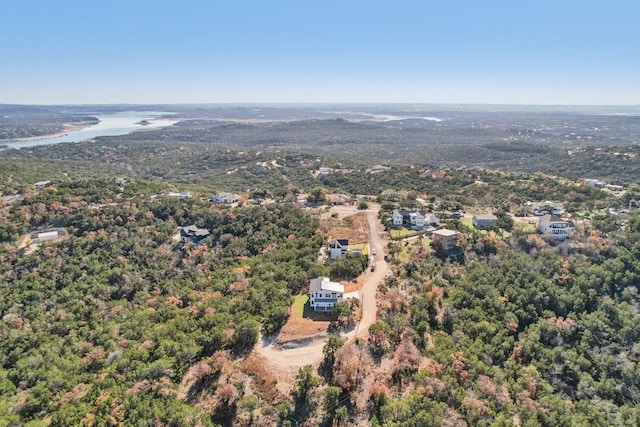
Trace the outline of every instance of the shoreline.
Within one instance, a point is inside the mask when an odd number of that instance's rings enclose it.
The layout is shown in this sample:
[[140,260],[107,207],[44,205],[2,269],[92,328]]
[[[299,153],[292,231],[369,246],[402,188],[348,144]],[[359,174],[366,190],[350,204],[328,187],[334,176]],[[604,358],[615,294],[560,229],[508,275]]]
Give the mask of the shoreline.
[[3,142],[23,142],[43,140],[45,139],[62,137],[67,135],[71,132],[83,130],[95,125],[96,124],[81,124],[65,123],[62,130],[54,133],[29,137],[16,138],[8,140],[0,140],[0,145],[3,145]]

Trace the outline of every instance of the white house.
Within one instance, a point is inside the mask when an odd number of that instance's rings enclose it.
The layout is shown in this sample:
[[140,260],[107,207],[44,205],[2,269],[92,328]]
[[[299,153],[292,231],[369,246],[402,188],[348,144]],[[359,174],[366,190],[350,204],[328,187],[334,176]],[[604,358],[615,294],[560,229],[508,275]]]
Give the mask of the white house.
[[332,283],[328,277],[319,277],[310,281],[310,305],[315,311],[328,312],[333,312],[336,303],[343,300],[344,294],[344,286],[338,283],[333,282]]
[[439,220],[435,214],[425,214],[425,224],[426,224],[434,226],[439,226]]
[[37,190],[43,190],[50,186],[51,185],[51,181],[42,181],[34,183],[34,189]]
[[427,225],[439,225],[438,218],[433,214],[427,214],[423,211],[413,211],[401,209],[395,209],[392,213],[392,222],[393,226],[405,226],[421,230]]
[[553,215],[562,215],[564,212],[563,204],[547,201],[543,202],[538,202],[530,203],[532,213],[537,216],[545,215],[545,213],[550,213]]
[[481,229],[484,228],[489,228],[496,224],[497,220],[496,216],[492,214],[477,214],[472,216],[472,222],[475,228]]
[[222,192],[217,194],[212,197],[212,200],[214,203],[231,204],[235,203],[239,201],[240,197],[239,195],[225,192]]
[[404,217],[400,210],[396,209],[392,212],[392,222],[394,226],[402,226],[404,222]]
[[583,182],[583,186],[599,188],[604,188],[606,184],[606,183],[597,179],[585,179]]
[[49,241],[56,240],[59,236],[59,234],[57,230],[53,230],[55,231],[42,232],[38,233],[37,237],[37,241],[41,242],[45,241]]
[[425,225],[425,217],[421,212],[417,211],[413,212],[412,211],[409,215],[410,221],[412,228],[419,229],[423,229]]
[[330,173],[331,169],[327,167],[320,167],[319,170],[319,174],[322,175],[328,175]]
[[35,243],[39,243],[47,241],[52,241],[56,240],[60,237],[62,233],[57,230],[49,230],[51,231],[35,232],[31,233],[30,236],[34,244]]
[[538,230],[545,235],[549,235],[558,239],[566,239],[572,234],[575,229],[574,224],[570,221],[564,220],[557,216],[548,214],[540,217],[538,224]]
[[334,260],[340,257],[348,252],[348,239],[337,239],[329,242],[330,254],[330,260]]
[[166,197],[181,198],[192,198],[192,195],[188,192],[183,191],[181,192],[170,192],[165,194]]

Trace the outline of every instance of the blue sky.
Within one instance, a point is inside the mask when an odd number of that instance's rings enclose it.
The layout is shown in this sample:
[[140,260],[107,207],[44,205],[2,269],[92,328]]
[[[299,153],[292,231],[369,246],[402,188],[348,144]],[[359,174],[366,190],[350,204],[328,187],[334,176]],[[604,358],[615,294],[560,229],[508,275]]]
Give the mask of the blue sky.
[[0,103],[97,103],[360,102],[560,104],[640,104],[640,1],[511,0],[507,1],[362,1],[358,0],[288,1],[127,1],[5,0],[0,10]]

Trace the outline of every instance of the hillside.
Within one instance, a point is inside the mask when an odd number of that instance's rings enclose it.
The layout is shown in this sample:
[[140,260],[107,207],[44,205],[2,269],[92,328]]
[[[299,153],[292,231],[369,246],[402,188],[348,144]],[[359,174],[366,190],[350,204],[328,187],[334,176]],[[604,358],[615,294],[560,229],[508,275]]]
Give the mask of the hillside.
[[[485,145],[448,143],[447,155],[485,153],[487,157],[459,158],[450,166],[434,161],[437,146],[414,138],[403,154],[414,161],[381,155],[398,152],[398,135],[433,133],[443,122],[405,117],[412,128],[348,112],[348,119],[325,117],[316,110],[278,108],[272,113],[282,120],[262,120],[266,109],[229,108],[214,121],[211,109],[183,108],[184,121],[171,128],[77,144],[63,144],[0,152],[0,421],[7,426],[131,425],[222,426],[271,425],[340,426],[633,426],[640,417],[640,354],[637,347],[640,340],[640,186],[635,146],[571,148],[514,141],[490,141],[484,130],[476,135]],[[287,336],[292,352],[277,347],[279,330],[293,316],[308,316],[298,324],[315,322],[302,303],[311,279],[321,276],[337,277],[364,300],[321,318],[313,334],[322,338],[310,343]],[[437,215],[440,227],[457,234],[448,249],[429,232],[391,224],[395,209]],[[562,205],[562,218],[575,229],[566,241],[540,233],[532,202]],[[327,254],[329,240],[348,238],[361,251],[331,262]],[[472,215],[494,213],[497,222],[485,231],[472,226]],[[585,177],[612,178],[606,183],[624,183],[622,189],[584,186]],[[238,192],[238,202],[229,205],[210,202],[216,192]],[[536,113],[548,123],[563,123],[575,114]],[[502,114],[500,121],[527,122],[533,115],[526,112]],[[573,174],[550,174],[561,167],[565,152]],[[397,116],[416,116],[410,112],[386,111]],[[478,111],[472,117],[490,117],[492,112]],[[42,189],[34,188],[37,181],[51,181]],[[626,130],[618,136],[626,144]]]

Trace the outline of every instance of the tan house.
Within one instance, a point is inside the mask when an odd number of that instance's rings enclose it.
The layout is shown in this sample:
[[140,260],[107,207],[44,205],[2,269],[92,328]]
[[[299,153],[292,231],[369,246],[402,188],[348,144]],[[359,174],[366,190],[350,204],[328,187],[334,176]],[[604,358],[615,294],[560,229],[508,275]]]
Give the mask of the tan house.
[[457,231],[448,229],[442,229],[433,231],[432,235],[432,239],[434,246],[442,249],[443,251],[448,252],[452,250],[456,247],[457,243],[457,237],[459,233]]

